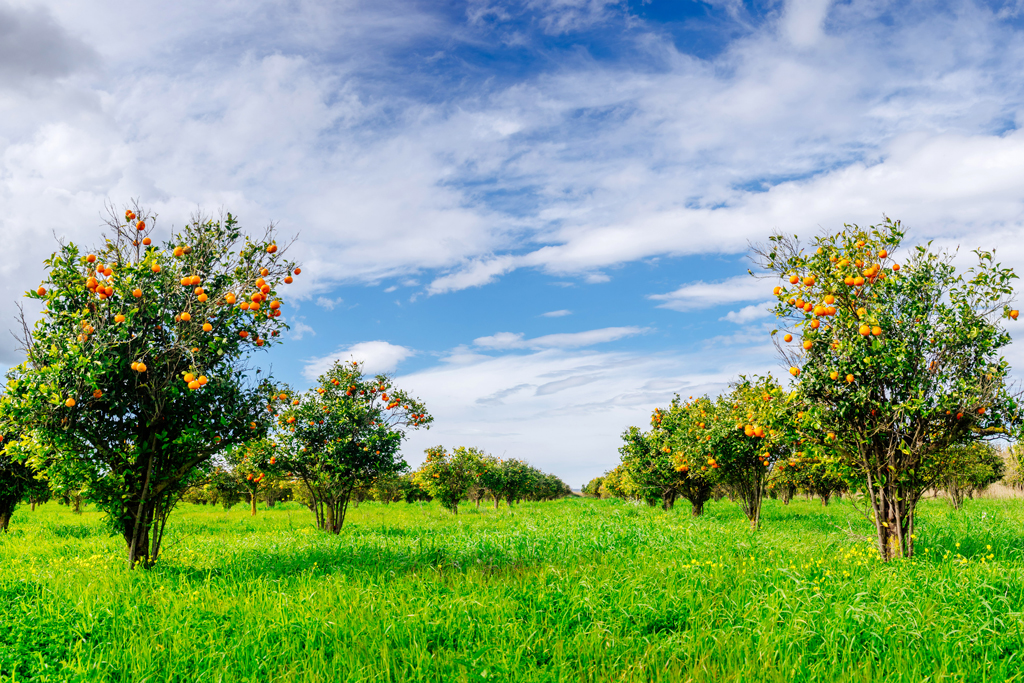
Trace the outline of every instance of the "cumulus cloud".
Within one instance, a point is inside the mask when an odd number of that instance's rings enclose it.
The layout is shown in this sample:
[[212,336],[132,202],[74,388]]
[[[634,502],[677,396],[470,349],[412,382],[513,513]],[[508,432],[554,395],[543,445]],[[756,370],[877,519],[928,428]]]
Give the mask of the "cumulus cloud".
[[775,302],[766,302],[764,303],[747,306],[737,311],[730,311],[723,317],[720,320],[731,322],[738,324],[745,324],[772,315],[772,307]]
[[605,343],[649,332],[648,328],[628,327],[612,327],[573,333],[552,334],[528,339],[521,333],[502,332],[475,339],[474,343],[477,347],[499,350],[561,348],[564,349],[585,347]]
[[661,302],[659,307],[685,312],[758,299],[764,296],[766,288],[764,280],[745,275],[731,278],[722,282],[710,283],[699,281],[687,284],[669,293],[649,295],[650,299]]
[[364,372],[371,375],[379,373],[386,373],[394,371],[402,361],[417,353],[413,349],[383,341],[368,341],[341,348],[329,355],[308,360],[305,365],[303,374],[307,379],[312,381],[325,372],[337,361],[357,361],[362,362]]

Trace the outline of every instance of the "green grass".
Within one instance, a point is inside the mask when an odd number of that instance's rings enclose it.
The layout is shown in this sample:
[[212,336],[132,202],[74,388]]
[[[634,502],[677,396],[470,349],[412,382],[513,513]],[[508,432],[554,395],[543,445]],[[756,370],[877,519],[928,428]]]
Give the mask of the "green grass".
[[353,510],[339,538],[311,530],[309,513],[292,503],[250,518],[242,505],[230,511],[185,505],[171,517],[164,557],[151,572],[125,570],[121,540],[109,536],[97,512],[76,515],[52,503],[33,512],[21,507],[0,544],[0,681],[684,681],[1024,681],[1024,505],[1019,501],[971,501],[957,514],[943,501],[926,501],[920,509],[918,558],[885,566],[873,558],[868,525],[847,502],[828,506],[801,500],[786,506],[768,500],[761,532],[751,533],[734,503],[711,503],[703,519],[690,519],[688,505],[669,513],[618,501],[566,500],[450,516],[434,504],[364,504]]

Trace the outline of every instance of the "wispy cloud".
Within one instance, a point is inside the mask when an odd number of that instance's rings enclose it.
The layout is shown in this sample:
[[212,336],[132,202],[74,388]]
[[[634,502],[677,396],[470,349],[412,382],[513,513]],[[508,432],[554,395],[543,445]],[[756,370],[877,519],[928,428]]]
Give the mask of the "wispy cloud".
[[766,287],[764,280],[748,276],[737,276],[721,282],[711,283],[700,281],[689,283],[669,293],[649,295],[650,299],[661,302],[658,306],[684,312],[754,300],[765,297]]
[[649,332],[649,328],[629,327],[610,327],[580,332],[553,334],[527,339],[520,333],[501,332],[496,334],[475,339],[474,344],[479,347],[498,350],[562,348],[560,349],[580,348],[613,341]]
[[561,309],[543,313],[541,317],[547,317],[551,318],[568,316],[572,314],[572,311],[565,309]]

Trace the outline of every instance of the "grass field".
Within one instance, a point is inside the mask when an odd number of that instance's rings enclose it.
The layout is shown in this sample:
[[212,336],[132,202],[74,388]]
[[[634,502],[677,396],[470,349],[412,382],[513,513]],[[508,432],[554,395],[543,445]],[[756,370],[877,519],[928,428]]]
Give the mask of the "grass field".
[[1024,681],[1024,501],[972,500],[957,514],[942,500],[926,501],[920,510],[919,557],[883,566],[873,558],[868,525],[847,502],[828,506],[799,499],[788,506],[768,500],[761,532],[751,533],[735,505],[724,499],[694,521],[686,505],[670,513],[618,501],[569,499],[451,516],[433,504],[361,504],[338,538],[313,531],[309,513],[292,503],[250,518],[242,505],[231,511],[184,505],[171,519],[165,553],[155,570],[131,572],[124,569],[122,541],[109,536],[97,512],[77,516],[52,502],[34,512],[19,507],[7,537],[0,537],[0,681],[772,681]]

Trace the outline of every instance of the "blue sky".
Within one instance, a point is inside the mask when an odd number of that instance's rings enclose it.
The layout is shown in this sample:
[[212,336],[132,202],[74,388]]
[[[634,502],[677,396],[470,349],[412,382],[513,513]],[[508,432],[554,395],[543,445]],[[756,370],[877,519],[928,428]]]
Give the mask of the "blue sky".
[[[0,231],[19,258],[4,259],[0,316],[11,322],[20,293],[38,280],[54,234],[88,244],[96,241],[103,203],[137,198],[160,214],[159,226],[181,225],[194,209],[230,210],[255,231],[273,220],[284,233],[300,235],[293,252],[305,268],[286,310],[294,329],[286,343],[260,358],[277,376],[301,387],[334,358],[363,358],[370,369],[391,372],[425,399],[436,419],[433,430],[410,437],[404,454],[415,465],[426,445],[469,445],[528,460],[578,486],[617,463],[618,436],[673,396],[719,391],[740,373],[779,371],[764,305],[770,286],[747,276],[746,246],[778,228],[808,236],[849,221],[868,225],[886,215],[904,220],[914,239],[952,248],[998,247],[1003,262],[1024,268],[1021,228],[1024,217],[1024,1],[940,2],[865,0],[723,0],[317,1],[131,2],[115,0],[0,0]],[[19,362],[13,341],[0,341],[2,360]],[[1015,347],[1008,357],[1019,368],[1024,357]]]

